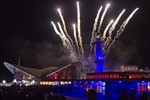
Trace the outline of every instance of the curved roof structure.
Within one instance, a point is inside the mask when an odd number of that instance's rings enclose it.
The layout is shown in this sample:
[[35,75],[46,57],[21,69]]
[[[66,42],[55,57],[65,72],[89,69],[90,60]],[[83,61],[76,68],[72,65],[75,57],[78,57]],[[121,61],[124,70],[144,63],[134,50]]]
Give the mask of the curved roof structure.
[[32,68],[26,67],[21,66],[12,64],[5,62],[4,63],[4,64],[9,71],[13,74],[15,74],[15,71],[16,69],[22,72],[23,73],[31,76],[38,79],[41,79],[45,77],[49,76],[58,72],[65,69],[66,68],[70,67],[72,65],[73,67],[74,65],[77,71],[78,74],[81,70],[83,66],[81,62],[76,62],[60,68],[56,67],[48,67],[41,69]]
[[41,77],[48,75],[46,74],[52,73],[52,72],[57,70],[59,68],[55,67],[48,67],[41,69],[30,68],[21,66],[15,65],[5,62],[4,63],[4,64],[9,71],[13,74],[15,74],[15,69],[16,69],[24,73],[24,74],[31,75],[32,77],[39,78],[43,78]]

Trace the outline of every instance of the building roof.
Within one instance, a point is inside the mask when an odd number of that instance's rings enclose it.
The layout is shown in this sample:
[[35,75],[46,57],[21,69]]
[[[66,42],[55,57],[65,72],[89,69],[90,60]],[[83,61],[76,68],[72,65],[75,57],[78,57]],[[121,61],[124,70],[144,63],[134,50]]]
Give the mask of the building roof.
[[66,68],[67,68],[72,65],[76,67],[78,73],[79,72],[80,72],[83,66],[81,62],[76,62],[60,68],[58,67],[48,67],[40,69],[25,67],[21,66],[12,64],[5,62],[4,63],[5,67],[13,74],[15,74],[15,69],[16,69],[24,73],[25,74],[30,75],[35,78],[41,79],[48,76],[60,71]]
[[4,64],[9,71],[13,74],[15,74],[15,69],[16,69],[24,73],[24,74],[31,75],[33,77],[37,78],[41,78],[47,74],[48,74],[58,69],[57,67],[47,67],[42,69],[38,69],[26,67],[15,65],[5,62],[4,63]]

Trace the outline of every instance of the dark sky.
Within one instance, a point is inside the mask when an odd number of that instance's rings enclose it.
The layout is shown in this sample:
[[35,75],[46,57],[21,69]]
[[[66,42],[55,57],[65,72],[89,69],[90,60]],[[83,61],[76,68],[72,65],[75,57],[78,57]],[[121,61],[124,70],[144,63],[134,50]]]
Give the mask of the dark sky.
[[[70,35],[73,33],[71,24],[76,21],[76,1],[74,0],[33,0],[35,1],[29,0],[20,1],[16,0],[10,1],[2,0],[0,3],[0,36],[0,72],[8,72],[6,68],[4,67],[3,62],[5,61],[13,64],[17,64],[18,59],[19,55],[21,59],[21,66],[34,67],[58,66],[62,66],[70,63],[70,61],[62,48],[61,39],[56,35],[50,22],[52,20],[55,22],[60,21],[59,15],[56,10],[59,6],[62,10],[62,13],[64,17],[69,34]],[[141,67],[145,67],[150,65],[149,56],[150,58],[150,33],[149,31],[150,27],[149,23],[150,23],[150,0],[108,0],[80,0],[81,20],[81,28],[83,43],[85,50],[86,54],[90,53],[89,52],[89,42],[91,38],[91,33],[94,21],[97,11],[101,5],[105,6],[108,1],[111,5],[107,13],[103,23],[102,28],[105,28],[111,18],[115,19],[121,11],[122,11],[125,7],[126,11],[118,24],[114,33],[113,31],[114,35],[121,24],[136,7],[140,7],[138,11],[133,17],[130,21],[119,39],[117,39],[111,49],[105,62],[107,66],[126,65],[137,65]],[[5,76],[6,73],[3,74]]]

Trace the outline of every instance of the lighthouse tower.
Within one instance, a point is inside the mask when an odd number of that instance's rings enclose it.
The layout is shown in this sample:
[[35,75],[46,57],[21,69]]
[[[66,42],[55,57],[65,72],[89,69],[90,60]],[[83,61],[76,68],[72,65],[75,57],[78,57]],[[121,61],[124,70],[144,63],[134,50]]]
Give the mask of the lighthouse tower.
[[93,48],[92,53],[93,51],[92,55],[93,53],[94,62],[95,72],[103,72],[103,65],[104,59],[103,59],[102,46],[101,48],[102,43],[100,38],[100,34],[96,36],[94,42],[92,43],[93,47],[92,50]]

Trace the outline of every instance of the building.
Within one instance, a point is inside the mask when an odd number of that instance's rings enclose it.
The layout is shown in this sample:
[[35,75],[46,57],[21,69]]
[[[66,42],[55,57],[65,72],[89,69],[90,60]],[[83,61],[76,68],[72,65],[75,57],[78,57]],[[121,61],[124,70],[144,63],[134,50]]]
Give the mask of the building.
[[15,78],[19,79],[20,80],[29,79],[27,80],[36,79],[40,79],[39,84],[42,85],[51,85],[55,87],[56,89],[55,93],[59,93],[64,94],[62,93],[70,92],[67,94],[70,94],[80,98],[85,97],[85,92],[90,88],[92,88],[96,90],[98,97],[102,100],[107,100],[111,99],[112,100],[116,100],[121,92],[122,91],[124,91],[129,94],[130,92],[134,90],[135,91],[135,95],[138,99],[138,96],[144,91],[145,91],[150,94],[150,71],[145,71],[139,70],[137,66],[121,66],[119,71],[113,72],[115,71],[103,72],[103,58],[101,46],[101,41],[98,39],[96,39],[93,44],[93,53],[92,53],[95,60],[94,64],[93,64],[95,68],[95,72],[93,73],[85,73],[84,71],[84,67],[81,62],[77,62],[60,68],[56,67],[49,67],[41,69],[37,69],[29,68],[21,66],[14,65],[4,62],[4,65],[14,74]]
[[83,67],[82,69],[83,65],[79,62],[73,63],[66,66],[60,68],[58,67],[47,67],[40,69],[25,67],[17,65],[9,64],[11,63],[4,62],[4,64],[9,71],[13,74],[14,79],[19,80],[17,81],[28,80],[34,80],[32,79],[36,80],[49,79],[76,79],[80,77],[80,73],[78,72],[82,71]]

